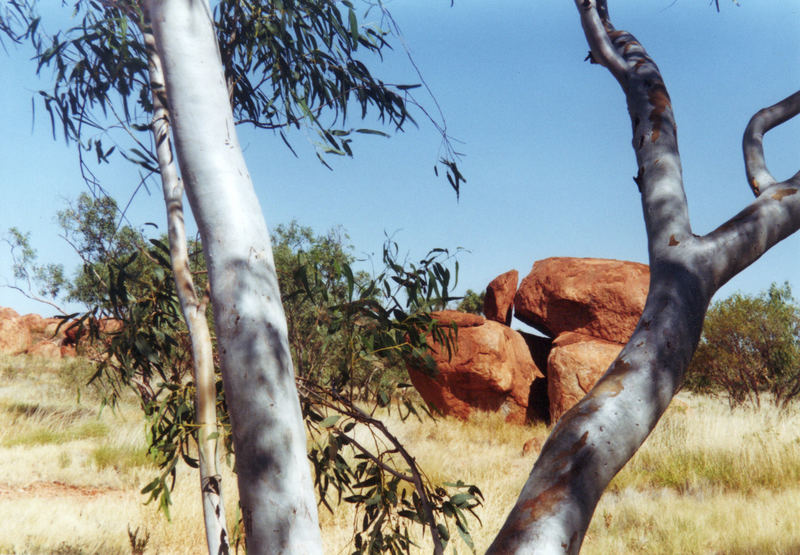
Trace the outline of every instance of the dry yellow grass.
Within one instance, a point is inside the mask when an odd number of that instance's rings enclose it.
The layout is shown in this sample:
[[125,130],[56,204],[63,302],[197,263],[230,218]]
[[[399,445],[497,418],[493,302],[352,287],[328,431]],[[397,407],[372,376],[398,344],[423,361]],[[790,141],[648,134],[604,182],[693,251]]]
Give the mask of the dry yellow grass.
[[[0,357],[0,553],[76,554],[81,553],[131,553],[128,529],[150,534],[145,554],[202,553],[205,548],[196,472],[183,466],[179,473],[170,523],[151,505],[144,505],[140,490],[156,473],[144,456],[143,426],[135,403],[124,404],[116,414],[108,410],[98,413],[97,397],[84,388],[79,403],[77,392],[87,369],[23,358]],[[796,407],[782,414],[769,405],[758,411],[744,409],[731,412],[724,401],[681,395],[688,408],[671,408],[645,445],[614,481],[598,507],[584,545],[583,553],[799,553],[800,547],[800,460],[800,413]],[[523,454],[523,444],[533,437],[540,441],[548,433],[544,427],[507,426],[499,416],[485,414],[468,422],[446,419],[402,422],[394,415],[385,417],[390,429],[399,435],[434,482],[461,479],[481,487],[486,505],[478,510],[483,526],[472,525],[477,551],[483,552],[501,525],[533,463],[536,453]],[[326,554],[346,554],[352,551],[353,511],[345,506],[332,515],[322,508],[321,517]],[[233,475],[227,469],[223,479],[229,520],[235,516],[236,494]],[[423,553],[431,552],[422,536],[417,535]]]

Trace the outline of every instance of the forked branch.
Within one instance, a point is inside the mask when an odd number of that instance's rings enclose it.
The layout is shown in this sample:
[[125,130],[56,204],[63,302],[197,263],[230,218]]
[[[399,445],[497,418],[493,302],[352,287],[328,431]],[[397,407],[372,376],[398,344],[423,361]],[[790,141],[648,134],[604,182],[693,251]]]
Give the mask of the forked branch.
[[619,53],[612,43],[609,33],[614,30],[609,20],[606,0],[576,0],[581,12],[581,21],[584,32],[590,47],[592,56],[594,61],[608,68],[615,77],[621,82],[625,79],[628,69],[627,63]]

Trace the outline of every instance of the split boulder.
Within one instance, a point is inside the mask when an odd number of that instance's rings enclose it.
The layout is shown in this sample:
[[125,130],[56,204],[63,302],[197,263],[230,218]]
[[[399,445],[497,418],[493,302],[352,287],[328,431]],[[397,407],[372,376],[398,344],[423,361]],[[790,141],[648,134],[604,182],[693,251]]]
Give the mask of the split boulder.
[[451,311],[442,311],[431,314],[443,327],[455,323],[459,328],[451,358],[445,346],[435,343],[428,336],[429,352],[436,365],[436,376],[431,376],[423,369],[409,366],[409,373],[412,383],[429,406],[444,414],[467,418],[476,410],[504,412],[508,422],[523,423],[529,419],[528,410],[531,385],[535,378],[542,378],[543,374],[535,365],[524,339],[519,333],[504,325],[477,315]]
[[516,294],[514,303],[515,317],[554,338],[565,332],[574,332],[617,343],[626,343],[632,334],[643,310],[649,286],[649,269],[647,265],[626,261],[586,258],[548,258],[534,263],[532,270],[522,281]]

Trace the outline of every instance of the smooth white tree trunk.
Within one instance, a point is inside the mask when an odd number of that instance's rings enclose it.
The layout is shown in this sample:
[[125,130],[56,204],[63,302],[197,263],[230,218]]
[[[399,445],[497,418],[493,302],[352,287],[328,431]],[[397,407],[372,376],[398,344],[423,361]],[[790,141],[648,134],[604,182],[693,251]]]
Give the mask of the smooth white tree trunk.
[[268,230],[238,143],[210,11],[207,0],[147,0],[145,4],[150,13],[157,49],[163,65],[177,157],[192,210],[198,223],[207,260],[223,379],[232,426],[238,479],[248,553],[272,553],[321,554],[321,543],[316,504],[306,452],[306,439],[288,346],[286,325],[280,297]]
[[767,171],[760,142],[764,132],[800,113],[800,92],[755,115],[745,132],[744,149],[748,183],[758,198],[747,208],[704,238],[692,234],[684,192],[674,117],[669,97],[658,68],[639,42],[628,32],[615,30],[610,21],[605,0],[574,0],[594,61],[606,67],[619,82],[626,97],[633,130],[633,143],[638,170],[634,179],[640,191],[647,233],[651,276],[649,293],[643,314],[628,344],[588,395],[561,418],[548,439],[516,503],[488,553],[577,553],[603,490],[647,438],[680,386],[701,334],[703,319],[712,296],[723,284],[762,255],[770,247],[800,228],[800,173],[780,184]]
[[153,105],[153,119],[151,123],[159,166],[163,192],[166,207],[171,266],[182,313],[188,329],[192,350],[192,364],[195,389],[195,410],[197,430],[199,469],[207,545],[210,554],[228,554],[230,549],[220,475],[218,469],[218,432],[216,408],[216,390],[212,340],[206,316],[206,302],[198,296],[190,270],[188,248],[184,222],[183,197],[183,186],[178,174],[171,145],[170,122],[162,65],[156,49],[155,42],[147,17],[146,26],[142,31],[147,49],[149,74]]

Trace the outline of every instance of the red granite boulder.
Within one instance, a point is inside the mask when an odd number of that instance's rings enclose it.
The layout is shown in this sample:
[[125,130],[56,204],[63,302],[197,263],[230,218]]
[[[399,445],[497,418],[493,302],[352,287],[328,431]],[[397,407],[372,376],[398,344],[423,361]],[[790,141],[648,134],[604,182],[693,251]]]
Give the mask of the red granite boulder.
[[514,308],[516,318],[553,337],[566,332],[573,332],[596,337],[617,343],[625,343],[631,335],[642,313],[649,286],[649,269],[647,265],[626,261],[586,258],[549,258],[534,263],[532,270],[522,281],[515,296]]
[[555,339],[548,359],[547,378],[551,421],[555,422],[568,410],[583,398],[605,372],[620,352],[624,345],[576,333],[566,332]]
[[492,411],[502,411],[509,422],[524,423],[528,418],[527,414],[531,385],[535,378],[544,376],[534,363],[525,341],[519,333],[504,325],[475,315],[451,311],[443,311],[432,315],[443,325],[449,325],[454,321],[459,328],[452,359],[448,357],[447,349],[443,345],[434,343],[428,338],[437,372],[435,376],[428,375],[424,369],[409,366],[409,374],[412,382],[428,405],[444,414],[467,419],[475,410]]
[[29,329],[21,317],[14,311],[10,309],[4,309],[0,314],[0,353],[11,355],[15,355],[25,353],[32,344],[32,337]]
[[495,321],[508,326],[511,322],[514,299],[516,293],[518,280],[518,271],[513,269],[500,275],[490,282],[486,290],[484,298],[483,313],[487,319]]

